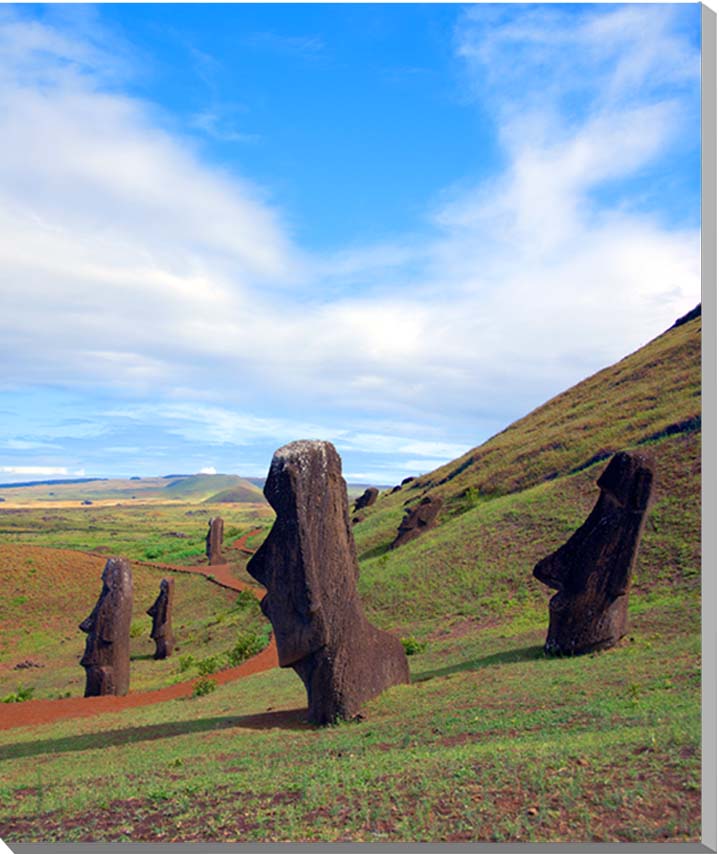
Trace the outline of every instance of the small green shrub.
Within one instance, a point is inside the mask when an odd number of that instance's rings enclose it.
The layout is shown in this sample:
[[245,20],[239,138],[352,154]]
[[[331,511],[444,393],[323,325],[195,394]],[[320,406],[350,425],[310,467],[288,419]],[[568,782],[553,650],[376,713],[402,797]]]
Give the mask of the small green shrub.
[[151,547],[145,550],[144,555],[145,559],[150,560],[156,559],[162,555],[163,553],[162,549],[158,547]]
[[262,636],[252,632],[243,632],[238,635],[238,639],[235,645],[227,654],[227,658],[232,666],[236,666],[258,653],[264,648],[266,641]]
[[204,696],[216,690],[217,686],[216,681],[206,676],[202,676],[195,684],[192,696],[195,697]]
[[412,636],[403,638],[401,640],[406,655],[408,656],[423,653],[427,648],[427,642],[421,641]]
[[181,655],[178,657],[179,673],[183,673],[190,669],[195,663],[194,655],[189,654]]
[[216,672],[220,667],[220,662],[218,656],[210,656],[195,662],[200,676],[206,676]]
[[234,608],[240,610],[244,610],[253,607],[258,607],[258,600],[250,591],[243,590],[238,593]]
[[32,699],[34,691],[35,690],[31,687],[18,686],[16,692],[9,694],[2,699],[2,703],[20,703]]

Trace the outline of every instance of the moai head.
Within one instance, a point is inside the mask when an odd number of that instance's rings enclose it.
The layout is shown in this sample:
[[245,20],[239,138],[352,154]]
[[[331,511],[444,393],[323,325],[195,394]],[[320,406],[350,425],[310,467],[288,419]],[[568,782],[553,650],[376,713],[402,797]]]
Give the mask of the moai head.
[[271,533],[247,565],[248,572],[268,589],[261,608],[274,627],[280,665],[294,668],[307,687],[310,721],[324,723],[355,714],[360,704],[392,684],[408,681],[407,661],[399,640],[375,628],[364,618],[356,586],[359,570],[349,521],[347,493],[339,456],[330,442],[298,441],[280,448],[273,457],[264,492],[277,515]]
[[408,509],[398,529],[396,537],[391,544],[391,548],[396,548],[418,537],[426,530],[433,527],[437,524],[438,517],[443,504],[442,498],[438,496],[425,496],[413,509]]
[[109,694],[124,695],[129,691],[130,643],[130,627],[132,611],[132,576],[129,562],[122,558],[109,558],[102,573],[103,586],[98,600],[92,612],[78,627],[87,634],[86,647],[80,663],[86,670],[85,697]]
[[374,487],[368,487],[361,496],[356,499],[353,508],[353,512],[357,512],[362,509],[370,506],[374,504],[379,494],[379,490]]
[[224,523],[221,517],[210,518],[208,525],[208,532],[206,536],[206,554],[210,565],[218,565],[225,563],[221,550],[223,539],[223,535]]
[[550,600],[550,625],[545,647],[548,652],[576,654],[612,646],[626,633],[628,592],[640,540],[653,492],[654,463],[646,454],[621,452],[615,455],[597,482],[601,493],[589,517],[564,545],[536,565],[533,575],[559,592]]
[[163,579],[160,583],[160,592],[156,600],[146,613],[152,617],[153,624],[150,637],[155,640],[156,646],[154,658],[158,660],[168,657],[174,649],[174,639],[171,622],[174,594],[174,579]]

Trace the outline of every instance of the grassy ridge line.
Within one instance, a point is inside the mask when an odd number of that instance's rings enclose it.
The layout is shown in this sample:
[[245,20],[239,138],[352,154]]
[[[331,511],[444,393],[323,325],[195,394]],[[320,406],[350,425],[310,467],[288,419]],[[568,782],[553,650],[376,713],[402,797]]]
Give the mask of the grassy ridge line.
[[689,433],[700,431],[701,403],[701,317],[678,327],[672,328],[634,353],[560,394],[465,455],[416,480],[408,487],[394,494],[383,494],[354,529],[360,555],[371,557],[374,550],[392,542],[407,502],[413,503],[426,494],[439,495],[447,502],[440,523],[463,509],[463,496],[470,490],[476,491],[477,500],[487,500],[526,489],[548,480],[564,477],[588,465],[599,455],[637,447],[644,441],[652,441],[673,425],[684,424]]

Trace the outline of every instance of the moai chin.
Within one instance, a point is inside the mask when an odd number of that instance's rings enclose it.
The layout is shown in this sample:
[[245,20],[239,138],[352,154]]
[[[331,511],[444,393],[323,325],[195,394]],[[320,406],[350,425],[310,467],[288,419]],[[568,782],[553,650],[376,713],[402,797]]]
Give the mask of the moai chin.
[[559,592],[549,602],[550,621],[545,647],[547,653],[574,655],[614,646],[627,630],[627,611],[629,586],[647,513],[652,499],[654,479],[654,462],[646,454],[621,452],[614,455],[597,482],[601,492],[595,506],[584,523],[562,547],[536,564],[533,576]]
[[155,641],[156,647],[154,658],[160,660],[170,656],[174,648],[174,636],[172,630],[172,614],[174,598],[174,579],[163,579],[160,583],[160,592],[154,603],[146,612],[152,619],[152,629],[150,637]]
[[206,554],[209,565],[219,565],[225,563],[221,550],[223,539],[224,522],[221,517],[210,518],[208,525],[208,532],[206,536]]
[[93,611],[78,627],[87,634],[85,651],[80,663],[86,669],[86,680],[85,697],[105,695],[124,695],[128,693],[130,672],[130,628],[132,612],[132,575],[129,562],[123,558],[110,558],[105,565],[102,575],[103,587]]
[[319,441],[297,441],[280,448],[274,455],[263,492],[278,515],[268,537],[246,566],[249,573],[268,589],[260,606],[274,628],[280,666],[293,668],[304,682],[308,697],[308,720],[323,725],[356,716],[362,704],[392,685],[409,681],[408,663],[400,640],[370,624],[364,616],[356,586],[359,570],[350,526],[346,485],[342,477],[340,458],[332,443]]

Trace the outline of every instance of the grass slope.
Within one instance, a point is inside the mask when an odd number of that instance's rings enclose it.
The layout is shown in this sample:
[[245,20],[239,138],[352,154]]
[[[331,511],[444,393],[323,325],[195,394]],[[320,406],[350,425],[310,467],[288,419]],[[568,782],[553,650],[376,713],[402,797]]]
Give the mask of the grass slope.
[[[700,837],[700,540],[699,319],[669,331],[628,358],[560,395],[465,457],[378,501],[354,528],[361,560],[360,588],[369,617],[398,636],[414,636],[426,646],[410,659],[412,684],[391,689],[367,705],[364,720],[318,730],[304,723],[305,692],[293,671],[277,670],[222,687],[205,697],[29,729],[0,732],[0,836],[7,841],[465,841],[640,842],[697,841]],[[530,575],[534,562],[561,544],[584,519],[599,494],[595,482],[605,462],[590,462],[597,453],[632,447],[650,449],[657,461],[657,498],[649,516],[630,598],[630,634],[612,650],[575,658],[546,658],[543,654],[549,592]],[[447,499],[441,525],[396,551],[387,551],[406,502],[418,499],[428,489]]]

